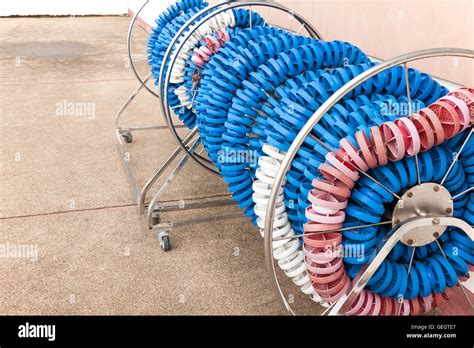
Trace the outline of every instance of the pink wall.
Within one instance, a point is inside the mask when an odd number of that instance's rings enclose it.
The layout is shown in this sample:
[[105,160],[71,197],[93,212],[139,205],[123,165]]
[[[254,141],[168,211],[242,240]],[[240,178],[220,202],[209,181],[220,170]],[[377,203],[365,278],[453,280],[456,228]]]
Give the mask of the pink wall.
[[[278,2],[288,7],[311,22],[326,40],[342,40],[350,42],[358,46],[367,54],[384,59],[388,59],[407,52],[428,48],[443,47],[453,47],[474,49],[474,0],[397,0],[279,0]],[[474,86],[474,63],[471,59],[461,58],[435,58],[414,63],[409,65],[442,78],[466,85]],[[271,10],[268,21],[278,24],[294,22],[284,15],[278,14],[276,10]],[[259,13],[265,14],[265,10],[260,10]],[[297,28],[296,22],[293,28]]]

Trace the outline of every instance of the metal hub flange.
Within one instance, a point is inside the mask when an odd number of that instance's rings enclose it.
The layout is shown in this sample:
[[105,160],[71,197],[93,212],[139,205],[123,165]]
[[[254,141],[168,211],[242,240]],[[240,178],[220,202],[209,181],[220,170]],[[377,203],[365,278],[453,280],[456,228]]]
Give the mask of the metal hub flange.
[[450,192],[444,187],[436,183],[424,183],[413,187],[403,194],[393,210],[392,221],[393,226],[402,224],[408,219],[415,217],[426,217],[433,216],[432,226],[428,227],[416,228],[405,234],[401,240],[401,242],[409,246],[422,246],[430,243],[438,238],[445,232],[447,226],[440,226],[438,216],[452,216],[453,212],[453,202]]

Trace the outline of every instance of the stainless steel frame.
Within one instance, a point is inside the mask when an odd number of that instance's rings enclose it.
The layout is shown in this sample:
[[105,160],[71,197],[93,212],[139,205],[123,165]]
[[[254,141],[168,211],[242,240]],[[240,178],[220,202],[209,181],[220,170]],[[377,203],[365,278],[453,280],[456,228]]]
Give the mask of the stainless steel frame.
[[[428,58],[446,56],[454,56],[470,58],[474,58],[474,50],[454,48],[435,48],[408,53],[381,63],[375,66],[356,77],[343,86],[321,105],[319,109],[315,112],[296,136],[282,162],[274,181],[270,195],[266,215],[264,233],[264,244],[266,264],[274,287],[282,304],[289,314],[295,315],[280,286],[273,259],[272,239],[272,232],[278,193],[295,156],[305,139],[326,113],[347,94],[370,78],[390,68],[401,65],[405,65],[409,62]],[[368,281],[391,249],[411,227],[426,224],[429,220],[417,219],[395,227],[392,236],[372,262],[373,266],[368,268],[362,277]],[[349,307],[357,296],[351,296],[351,294],[358,294],[366,284],[362,280],[354,286],[349,296],[337,302],[330,314],[338,314],[340,310]],[[437,219],[448,226],[457,226],[467,233],[471,239],[474,239],[474,234],[471,226],[466,225],[462,220],[445,217],[433,217],[429,219],[430,225],[433,218]]]
[[[180,124],[176,125],[171,115],[171,110],[168,103],[167,93],[164,93],[165,100],[162,99],[163,79],[167,65],[167,77],[164,90],[168,91],[170,74],[178,54],[186,41],[200,26],[218,14],[231,8],[248,7],[252,10],[252,6],[262,6],[281,10],[293,15],[302,25],[299,30],[305,27],[312,37],[321,37],[311,24],[284,7],[268,0],[252,1],[225,1],[203,9],[184,24],[169,44],[163,61],[167,62],[172,52],[176,52],[168,65],[163,64],[160,73],[158,94],[146,84],[153,78],[151,73],[141,79],[135,66],[132,56],[132,35],[138,16],[149,2],[147,0],[134,15],[129,26],[127,38],[127,45],[128,57],[133,73],[140,83],[115,116],[115,130],[121,160],[126,170],[131,186],[133,195],[140,212],[147,212],[147,223],[149,228],[155,231],[161,243],[164,237],[169,237],[170,230],[174,227],[204,222],[243,217],[242,213],[230,213],[219,215],[214,215],[179,221],[162,223],[160,214],[167,211],[199,209],[219,206],[236,205],[228,194],[224,194],[194,199],[188,202],[177,200],[178,203],[160,203],[164,193],[186,164],[189,156],[208,171],[218,174],[209,159],[200,155],[203,150],[198,151],[200,143],[197,127],[192,128],[182,139],[178,134],[176,129],[186,127]],[[172,151],[167,159],[148,180],[143,188],[139,189],[134,173],[129,162],[129,154],[126,148],[126,142],[132,142],[132,131],[157,129],[161,130],[169,128],[179,145]],[[125,111],[134,99],[144,88],[160,100],[162,110],[169,112],[164,118],[167,125],[150,125],[130,127],[120,127],[120,120]],[[179,156],[178,163],[167,177],[150,202],[146,203],[147,194],[158,180],[162,178],[166,171]],[[175,45],[182,36],[186,32],[185,38],[176,49]],[[205,16],[194,25],[198,18]]]
[[[217,171],[213,166],[210,160],[195,152],[195,148],[188,146],[188,137],[197,133],[197,127],[191,130],[189,134],[183,139],[177,133],[168,100],[169,83],[173,67],[179,54],[187,40],[205,23],[220,13],[234,8],[247,7],[252,11],[252,6],[258,6],[271,8],[275,8],[290,14],[303,25],[299,30],[305,25],[308,32],[312,37],[322,38],[315,28],[300,16],[295,14],[285,7],[275,3],[266,0],[262,1],[237,1],[233,0],[222,2],[213,6],[207,7],[188,20],[180,29],[169,44],[162,61],[167,63],[163,64],[159,75],[158,88],[158,96],[160,101],[161,109],[165,111],[165,120],[169,129],[174,136],[179,145],[174,153],[180,150],[186,152],[175,169],[170,175],[149,204],[147,217],[149,228],[156,230],[159,236],[169,232],[169,228],[206,221],[216,221],[244,216],[240,213],[232,213],[214,216],[209,216],[178,222],[160,224],[156,217],[161,206],[158,202],[169,185],[190,157],[196,162],[209,171],[218,175]],[[197,203],[187,205],[188,209],[198,208],[212,206],[218,206],[235,204],[235,202],[228,200],[217,200],[210,203],[209,198],[205,198]],[[156,179],[152,178],[149,183],[145,187],[151,186]],[[143,206],[144,202],[144,195],[141,195],[140,205]],[[163,79],[166,73],[166,79]]]
[[[135,76],[140,83],[125,102],[116,115],[114,121],[117,143],[122,163],[126,170],[127,175],[129,179],[134,199],[141,212],[143,211],[145,198],[148,191],[151,185],[146,184],[143,189],[139,190],[137,184],[136,178],[132,168],[129,162],[129,154],[126,148],[126,142],[132,142],[133,136],[133,131],[150,130],[154,129],[163,130],[167,128],[165,125],[146,125],[122,127],[120,121],[126,110],[137,96],[144,88],[149,91],[153,96],[159,97],[146,85],[152,78],[151,72],[143,79],[139,76],[134,63],[131,50],[132,35],[138,16],[149,2],[149,0],[147,0],[134,15],[128,28],[127,41],[127,50],[129,63]],[[160,175],[170,164],[169,160],[147,181],[153,183],[158,179]],[[177,128],[183,128],[183,125],[178,125]],[[180,151],[176,151],[176,156],[178,155]]]
[[[142,79],[138,73],[133,60],[131,51],[132,33],[139,15],[149,2],[148,0],[142,6],[134,15],[129,26],[127,38],[127,47],[129,63],[135,76],[138,80],[139,84],[117,113],[115,119],[115,131],[120,157],[130,182],[133,196],[140,213],[147,211],[148,228],[152,229],[156,225],[154,230],[161,242],[164,237],[168,236],[173,226],[182,226],[196,223],[236,217],[235,214],[225,214],[217,216],[205,216],[198,219],[192,219],[160,224],[160,214],[166,211],[199,209],[211,207],[235,204],[228,194],[223,194],[193,199],[189,202],[182,199],[176,201],[179,203],[158,203],[160,199],[187,162],[188,154],[181,154],[183,148],[178,147],[173,150],[165,161],[147,181],[145,185],[139,190],[135,175],[130,164],[130,157],[126,147],[126,142],[132,142],[132,131],[157,129],[162,130],[167,129],[167,125],[150,125],[122,127],[120,123],[121,118],[127,108],[141,91],[145,89],[157,98],[158,96],[147,84],[152,78],[151,72]],[[145,202],[148,193],[156,182],[163,176],[166,171],[180,155],[178,163],[160,187],[149,205]],[[200,144],[196,129],[188,131],[183,140],[183,144],[188,149],[190,153],[194,153]],[[186,128],[182,124],[174,126],[178,128]]]

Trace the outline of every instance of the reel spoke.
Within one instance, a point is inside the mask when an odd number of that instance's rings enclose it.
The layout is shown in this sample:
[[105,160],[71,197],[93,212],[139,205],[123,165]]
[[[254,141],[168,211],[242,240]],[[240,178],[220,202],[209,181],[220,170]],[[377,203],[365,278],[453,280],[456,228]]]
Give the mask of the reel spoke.
[[274,237],[273,241],[287,240],[289,239],[302,238],[305,236],[317,235],[329,233],[347,231],[364,228],[380,226],[385,225],[392,224],[392,222],[390,221],[386,221],[384,222],[383,222],[372,224],[361,225],[335,229],[331,230],[319,231],[310,232],[306,232],[303,234],[290,236],[275,238]]
[[[409,281],[410,274],[412,266],[414,259],[416,248],[417,247],[412,247],[412,251],[411,255],[407,272],[407,281]],[[400,304],[398,310],[397,315],[400,316],[402,307],[403,307],[403,298],[401,302],[400,300]]]
[[474,190],[474,187],[469,187],[469,188],[462,192],[452,197],[452,200],[455,200],[460,197],[464,195],[465,194],[469,193],[470,191]]
[[301,31],[304,27],[305,29],[305,24],[303,23],[297,31],[296,34],[300,34]]
[[268,26],[268,21],[269,15],[271,8],[269,7],[267,7],[267,9],[264,20],[264,26]]
[[454,159],[453,160],[446,173],[442,179],[440,183],[440,185],[443,185],[450,173],[457,161],[458,161],[461,154],[469,140],[472,135],[474,131],[474,127],[471,126],[471,129],[469,133],[461,146],[459,150],[456,154]]
[[253,22],[252,18],[253,14],[252,10],[252,6],[249,6],[250,17],[249,21],[250,29],[254,28],[253,27]]
[[[404,65],[404,73],[406,84],[406,88],[408,104],[408,111],[409,109],[408,115],[412,115],[413,114],[411,98],[411,92],[408,73],[408,67],[406,62]],[[417,182],[419,186],[421,183],[421,178],[419,164],[418,153],[416,153],[415,156],[415,163],[417,178]]]
[[[358,172],[384,189],[400,201],[401,197],[391,190],[367,173],[359,168],[356,164],[351,163],[351,165],[353,165],[357,172]],[[310,136],[320,144],[332,153],[337,157],[344,162],[346,162],[346,160],[339,154],[333,149],[318,138],[315,136],[311,134]]]

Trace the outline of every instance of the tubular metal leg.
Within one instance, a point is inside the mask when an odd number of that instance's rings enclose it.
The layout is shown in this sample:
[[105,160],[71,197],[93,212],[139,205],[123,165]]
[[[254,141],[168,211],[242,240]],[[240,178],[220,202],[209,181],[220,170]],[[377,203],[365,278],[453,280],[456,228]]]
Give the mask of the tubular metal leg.
[[[178,164],[162,185],[148,206],[148,212],[147,216],[148,226],[151,230],[153,226],[153,214],[155,210],[156,205],[168,188],[187,162],[188,156],[186,153],[180,160]],[[190,152],[194,152],[197,147],[200,143],[199,139],[198,137],[190,147]],[[178,146],[177,150],[181,148]],[[145,193],[142,197],[144,198]]]
[[[151,187],[158,179],[169,166],[173,161],[182,151],[182,147],[178,146],[170,155],[166,161],[163,164],[148,181],[144,186],[141,191],[138,198],[139,212],[143,212],[145,208],[145,202],[147,193]],[[183,140],[183,142],[187,145],[190,141],[197,133],[197,127],[195,127],[187,134]]]
[[[115,128],[118,129],[122,129],[119,125],[119,121],[122,115],[126,109],[144,87],[144,85],[143,84],[139,84],[139,85],[134,91],[123,105],[116,115],[115,120]],[[144,81],[146,83],[151,79],[152,75],[150,72],[146,77]]]
[[[124,128],[120,126],[119,122],[120,122],[121,117],[125,111],[138,94],[141,92],[144,87],[143,83],[139,85],[129,97],[118,112],[115,117],[114,123],[116,131],[122,134],[126,131],[140,130],[161,129],[166,129],[169,127],[166,125],[155,125],[133,126]],[[150,73],[145,77],[144,81],[145,85],[152,77],[152,74]],[[185,128],[185,125],[178,124],[174,127],[179,128]],[[123,144],[122,138],[120,138],[119,143]]]
[[183,220],[171,222],[161,223],[153,226],[154,231],[159,234],[161,232],[165,231],[169,233],[174,227],[180,227],[198,224],[199,223],[211,222],[215,222],[237,218],[241,218],[245,216],[240,212],[236,212],[232,213],[217,215],[211,215],[194,218]]
[[[209,197],[198,199],[196,199],[196,202],[186,204],[182,201],[177,204],[169,204],[166,206],[159,204],[159,201],[173,181],[181,171],[187,162],[189,157],[188,154],[184,154],[178,164],[162,185],[148,206],[147,220],[149,229],[155,228],[158,232],[162,231],[166,231],[169,233],[173,227],[183,226],[202,222],[217,221],[244,216],[240,212],[221,215],[213,215],[185,220],[162,224],[158,225],[154,223],[154,218],[164,210],[168,211],[200,209],[204,208],[228,205],[235,205],[235,201],[231,199],[212,199]],[[194,152],[200,143],[199,138],[197,138],[190,148],[190,152]]]
[[[126,133],[130,133],[134,130],[163,129],[169,128],[166,126],[159,125],[132,127],[122,128],[120,125],[120,120],[125,111],[136,97],[143,89],[143,84],[140,84],[129,97],[117,113],[114,120],[116,137],[120,155],[120,159],[126,170],[131,186],[132,192],[135,202],[143,212],[143,207],[140,205],[142,192],[138,190],[136,179],[130,164],[129,154],[126,149],[126,145],[122,136]],[[144,81],[146,83],[151,79],[152,75],[149,72]]]

